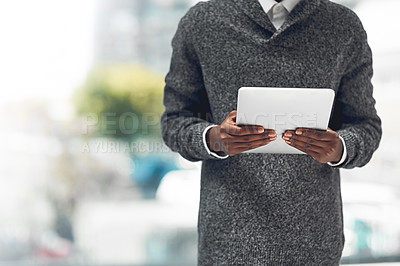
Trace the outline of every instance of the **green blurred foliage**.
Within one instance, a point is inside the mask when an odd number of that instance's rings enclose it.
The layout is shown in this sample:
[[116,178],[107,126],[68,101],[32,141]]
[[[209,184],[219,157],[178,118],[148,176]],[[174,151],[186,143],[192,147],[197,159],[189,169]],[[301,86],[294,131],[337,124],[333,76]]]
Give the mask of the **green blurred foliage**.
[[143,137],[160,138],[160,118],[164,108],[162,102],[163,94],[164,80],[162,76],[151,71],[142,66],[130,64],[119,64],[117,65],[107,65],[97,66],[92,69],[82,87],[78,89],[74,97],[74,102],[79,115],[86,116],[90,116],[98,121],[94,131],[95,135],[110,137],[125,141],[130,141],[139,137]]

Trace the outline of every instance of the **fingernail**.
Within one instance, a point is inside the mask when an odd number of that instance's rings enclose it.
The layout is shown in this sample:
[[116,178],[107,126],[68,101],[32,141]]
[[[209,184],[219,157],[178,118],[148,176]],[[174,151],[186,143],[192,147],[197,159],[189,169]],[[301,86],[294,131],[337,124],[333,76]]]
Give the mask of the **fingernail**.
[[286,137],[292,137],[292,133],[291,132],[287,132],[283,135]]
[[271,137],[270,140],[272,141],[276,140],[276,135],[275,137]]
[[297,136],[298,135],[302,135],[302,131],[298,129],[296,131]]
[[286,136],[283,136],[284,141],[285,140],[289,140],[290,138]]
[[276,137],[276,133],[271,132],[267,135],[270,137]]
[[264,132],[264,128],[258,128],[258,133],[263,133]]

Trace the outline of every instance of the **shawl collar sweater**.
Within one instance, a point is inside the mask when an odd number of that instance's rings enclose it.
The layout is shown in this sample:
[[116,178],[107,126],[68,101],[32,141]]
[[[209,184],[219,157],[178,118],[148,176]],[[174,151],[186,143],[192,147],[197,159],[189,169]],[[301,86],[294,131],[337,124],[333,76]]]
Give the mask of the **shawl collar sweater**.
[[246,86],[330,88],[336,91],[334,109],[329,126],[345,140],[348,155],[341,167],[347,168],[360,167],[367,163],[378,146],[381,135],[381,124],[376,112],[371,83],[372,71],[372,58],[365,32],[357,16],[347,8],[324,0],[303,0],[293,9],[288,18],[279,30],[275,30],[257,0],[213,0],[198,3],[182,18],[172,42],[173,53],[164,93],[165,112],[162,117],[162,134],[167,145],[187,159],[194,161],[202,160],[201,193],[198,226],[198,265],[338,265],[344,243],[339,168],[319,163],[307,155],[281,154],[239,154],[223,160],[216,159],[206,151],[202,139],[203,130],[213,124],[220,124],[232,110],[236,109],[238,88]]

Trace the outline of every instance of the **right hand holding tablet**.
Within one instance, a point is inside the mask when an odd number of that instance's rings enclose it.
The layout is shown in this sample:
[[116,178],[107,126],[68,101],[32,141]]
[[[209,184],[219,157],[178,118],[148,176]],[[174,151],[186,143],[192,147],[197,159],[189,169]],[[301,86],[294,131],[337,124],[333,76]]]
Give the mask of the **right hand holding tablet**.
[[218,126],[212,128],[207,132],[206,139],[208,147],[214,152],[223,153],[230,156],[268,144],[277,139],[276,132],[272,130],[265,129],[261,126],[240,126],[236,124],[237,111],[232,111],[224,121]]

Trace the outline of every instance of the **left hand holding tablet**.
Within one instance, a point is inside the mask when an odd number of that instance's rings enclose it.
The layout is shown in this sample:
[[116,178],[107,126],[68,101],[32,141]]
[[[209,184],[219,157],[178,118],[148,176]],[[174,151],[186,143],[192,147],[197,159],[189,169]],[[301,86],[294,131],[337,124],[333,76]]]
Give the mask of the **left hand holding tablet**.
[[321,163],[336,162],[340,161],[343,151],[343,144],[338,134],[334,131],[328,128],[327,130],[322,130],[303,128],[298,128],[295,130],[289,130],[285,131],[282,137],[287,144],[297,149],[306,153],[311,156],[316,160]]

